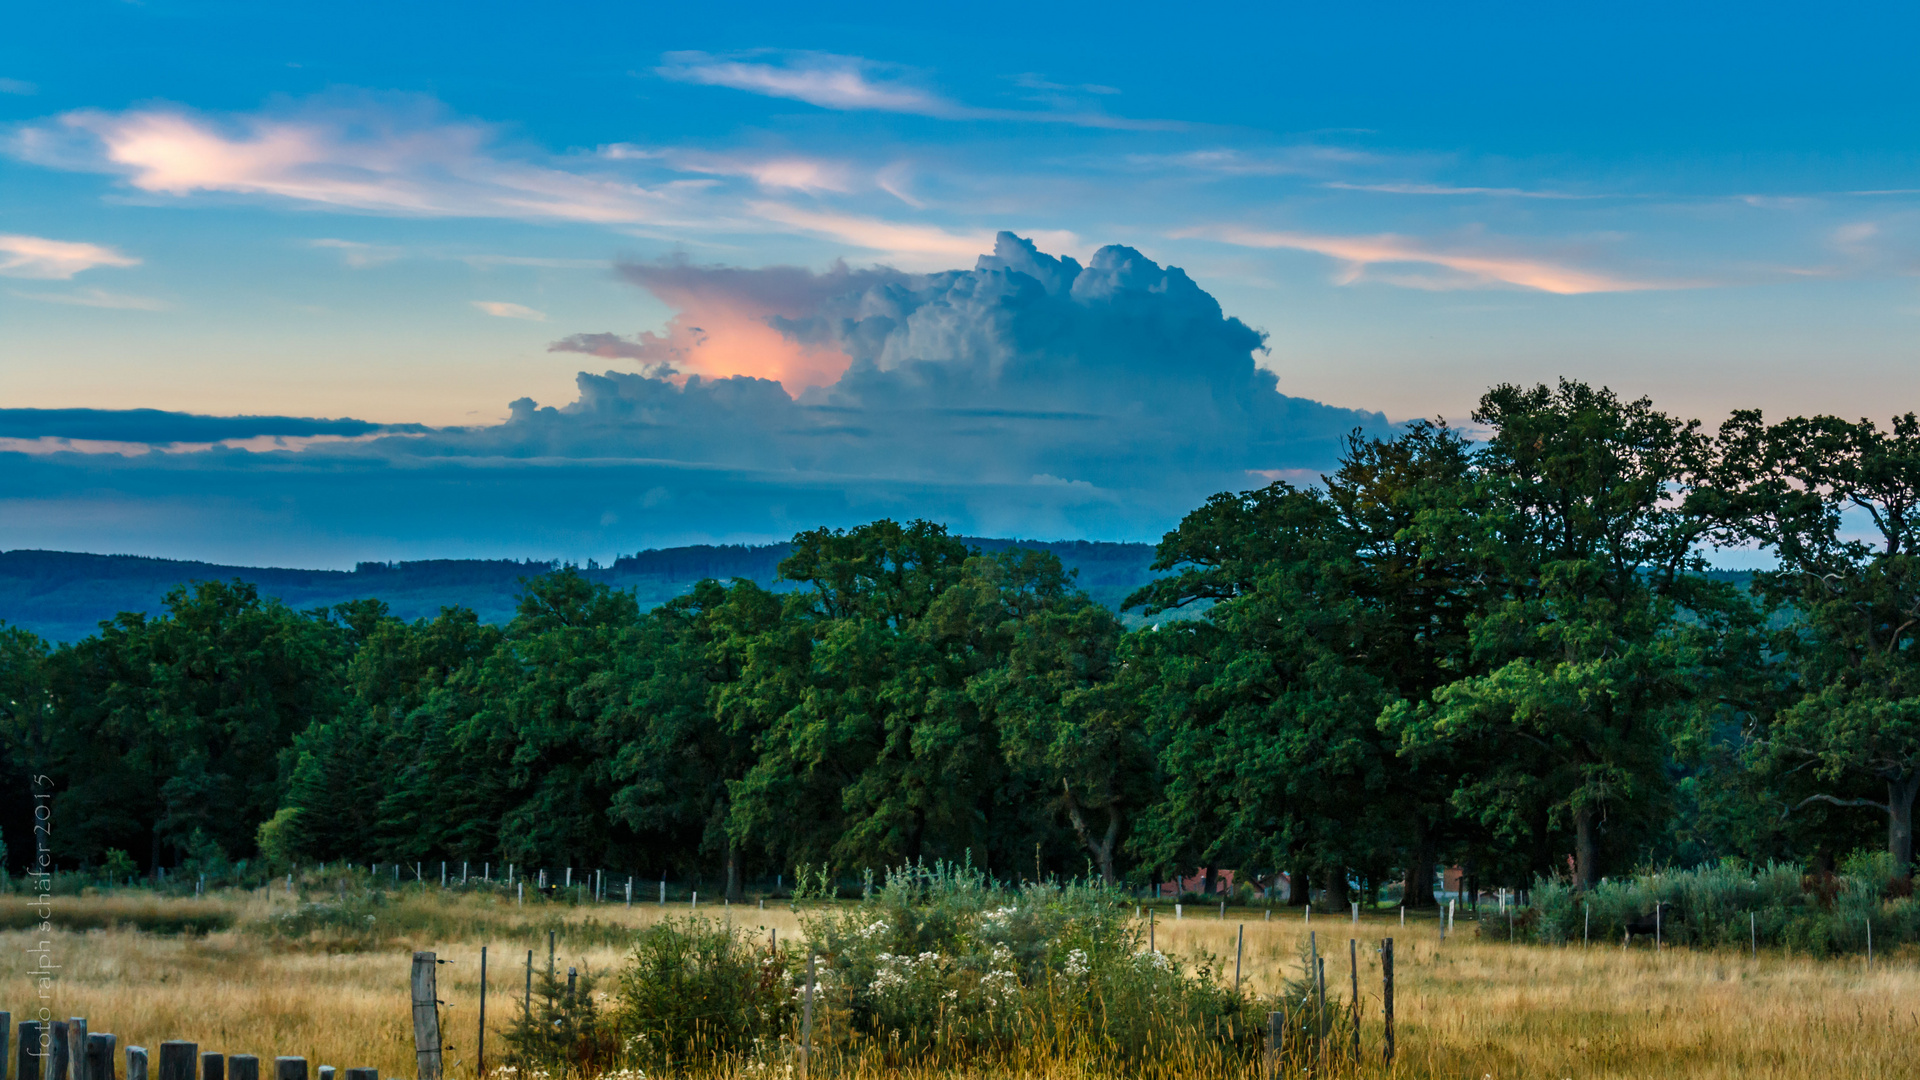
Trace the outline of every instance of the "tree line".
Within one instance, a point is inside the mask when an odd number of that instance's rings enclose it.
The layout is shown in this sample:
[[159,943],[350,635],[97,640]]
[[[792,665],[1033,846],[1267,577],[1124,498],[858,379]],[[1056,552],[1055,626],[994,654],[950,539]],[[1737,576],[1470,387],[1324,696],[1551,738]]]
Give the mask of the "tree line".
[[[966,860],[1000,877],[1087,873],[1138,884],[1227,869],[1258,879],[1283,870],[1335,902],[1403,880],[1409,904],[1430,903],[1434,867],[1457,863],[1481,886],[1555,875],[1579,888],[1637,867],[1736,858],[1823,866],[1861,846],[1883,846],[1905,871],[1920,777],[1920,586],[1920,423],[1734,415],[1717,429],[1565,379],[1556,386],[1497,386],[1480,399],[1472,431],[1420,421],[1388,438],[1353,437],[1323,483],[1217,494],[1157,546],[1156,580],[1126,600],[1147,622],[1131,632],[1043,551],[979,552],[925,520],[799,533],[779,569],[786,588],[707,580],[656,609],[567,568],[530,578],[510,623],[488,626],[462,607],[405,623],[371,600],[297,612],[236,580],[176,588],[158,617],[124,613],[84,640],[54,648],[19,628],[0,629],[0,705],[8,789],[0,801],[17,868],[30,841],[29,776],[52,778],[52,847],[60,865],[173,866],[244,858],[604,866],[725,883],[818,865],[850,872],[918,859]],[[1708,556],[1728,548],[1756,551],[1768,570],[1712,571]]]

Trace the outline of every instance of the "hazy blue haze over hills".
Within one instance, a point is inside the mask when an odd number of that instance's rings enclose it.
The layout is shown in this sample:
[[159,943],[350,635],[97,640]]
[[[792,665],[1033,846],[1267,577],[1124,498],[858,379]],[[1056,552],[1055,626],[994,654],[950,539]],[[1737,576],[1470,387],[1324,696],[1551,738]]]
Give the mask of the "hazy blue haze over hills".
[[[433,616],[444,606],[472,607],[485,622],[503,623],[512,617],[522,580],[560,566],[559,562],[468,559],[360,563],[353,571],[241,566],[132,556],[32,550],[0,551],[0,622],[22,626],[54,642],[74,641],[97,631],[98,623],[124,611],[158,614],[167,591],[184,582],[238,578],[300,610],[371,596],[388,602],[394,615],[408,620]],[[608,567],[589,562],[580,572],[591,579],[634,592],[647,608],[682,594],[702,578],[746,578],[776,588],[777,565],[791,550],[787,543],[764,545],[701,545],[648,550],[621,557]],[[1078,583],[1100,602],[1116,608],[1127,593],[1150,579],[1151,545],[1080,541],[1040,542],[968,537],[967,542],[988,552],[1018,546],[1051,551],[1078,574]]]

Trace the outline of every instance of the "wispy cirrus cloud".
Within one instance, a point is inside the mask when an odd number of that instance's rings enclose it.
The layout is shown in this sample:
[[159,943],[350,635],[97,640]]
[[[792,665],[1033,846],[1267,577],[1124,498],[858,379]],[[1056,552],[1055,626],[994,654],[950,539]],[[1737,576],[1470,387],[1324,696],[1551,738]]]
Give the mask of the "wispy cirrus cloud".
[[22,278],[67,280],[79,273],[100,266],[127,267],[140,264],[140,260],[103,245],[83,242],[63,241],[27,235],[0,234],[0,276]]
[[[754,215],[794,230],[823,236],[866,249],[887,253],[892,260],[908,268],[931,269],[955,258],[968,258],[993,245],[995,234],[991,231],[957,232],[931,225],[892,221],[887,219],[830,210],[809,209],[784,203],[756,202],[749,205]],[[1076,234],[1063,230],[1036,230],[1029,234],[1039,242],[1058,250],[1072,250],[1082,246]]]
[[[973,107],[953,100],[920,85],[906,68],[861,57],[808,51],[757,50],[752,52],[719,56],[700,51],[677,51],[664,54],[655,74],[675,81],[735,89],[766,96],[794,100],[836,111],[872,111],[943,119],[1057,123],[1086,127],[1134,130],[1178,130],[1191,126],[1177,121],[1122,118],[1062,101],[1043,109],[1005,109]],[[1113,87],[1079,87],[1100,94],[1118,93]]]
[[449,117],[431,100],[399,96],[339,95],[285,110],[216,119],[178,106],[158,106],[117,112],[78,110],[17,130],[11,148],[16,156],[51,167],[119,175],[137,191],[179,197],[210,193],[260,196],[333,209],[416,216],[468,216],[626,224],[670,224],[689,216],[682,190],[674,183],[648,188],[616,177],[579,174],[501,154],[491,125]]
[[657,161],[679,172],[747,178],[764,188],[816,192],[847,193],[855,188],[854,168],[845,162],[796,154],[759,155],[747,152],[728,153],[669,147],[651,148],[618,142],[600,148],[598,155],[612,161]]
[[902,79],[899,68],[856,57],[814,52],[785,53],[785,63],[773,63],[759,58],[773,54],[758,52],[730,58],[697,51],[678,51],[665,54],[655,73],[676,81],[736,89],[758,94],[794,100],[834,110],[867,110],[951,118],[967,111],[964,107]]
[[[733,153],[612,144],[591,155],[537,155],[503,145],[490,124],[450,117],[434,102],[409,96],[337,95],[282,109],[216,118],[169,106],[114,113],[83,109],[16,129],[10,150],[19,157],[56,168],[119,175],[133,189],[173,199],[220,193],[335,212],[428,217],[469,217],[602,224],[632,233],[697,243],[699,234],[781,233],[828,236],[917,266],[930,258],[963,255],[993,242],[990,230],[954,231],[935,225],[870,218],[820,201],[804,207],[757,198],[712,179],[674,179],[648,186],[603,171],[624,162],[653,161],[672,173],[749,178],[761,188],[818,197],[883,192],[918,208],[898,168],[890,167],[863,181],[846,162],[800,154]],[[374,267],[407,254],[397,248],[324,237],[308,245],[336,252],[350,268]],[[19,256],[20,266],[44,265],[46,248],[38,263]],[[1052,243],[1066,234],[1040,233]]]
[[401,248],[333,238],[320,238],[309,241],[309,247],[338,251],[343,263],[352,269],[365,269],[390,263],[403,256]]
[[471,302],[472,306],[490,316],[523,320],[543,322],[547,320],[547,313],[516,303],[501,301],[484,301],[476,300]]
[[[1336,280],[1345,285],[1371,277],[1409,287],[1442,290],[1506,285],[1563,295],[1673,288],[1685,285],[1630,279],[1534,256],[1441,249],[1411,238],[1388,234],[1368,236],[1339,236],[1251,229],[1234,226],[1215,226],[1175,231],[1173,237],[1206,239],[1248,248],[1301,250],[1325,255],[1345,265]],[[1448,272],[1442,276],[1379,275],[1372,268],[1396,264],[1424,265]]]
[[31,96],[38,93],[38,86],[31,82],[10,78],[0,77],[0,93],[21,96]]
[[25,299],[78,306],[109,309],[155,311],[165,310],[170,306],[164,301],[150,297],[110,292],[97,288],[88,288],[67,292],[36,292],[11,290],[11,295]]
[[1321,186],[1334,189],[1386,194],[1425,196],[1476,196],[1555,200],[1584,200],[1608,197],[1603,195],[1503,187],[1460,186],[1425,183],[1356,183],[1331,180]]
[[1374,152],[1335,145],[1303,144],[1290,146],[1256,148],[1212,147],[1169,153],[1138,153],[1126,155],[1122,160],[1130,169],[1171,170],[1205,177],[1230,178],[1292,176],[1319,177],[1377,165],[1388,159]]

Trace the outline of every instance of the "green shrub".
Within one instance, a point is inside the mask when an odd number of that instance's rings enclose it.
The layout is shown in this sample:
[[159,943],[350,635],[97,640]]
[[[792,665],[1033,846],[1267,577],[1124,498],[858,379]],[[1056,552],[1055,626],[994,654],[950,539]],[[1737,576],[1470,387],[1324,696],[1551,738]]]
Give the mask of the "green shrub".
[[[1837,877],[1816,879],[1776,862],[1756,867],[1732,859],[1687,870],[1650,871],[1601,883],[1582,893],[1563,880],[1536,880],[1530,906],[1515,914],[1514,939],[1552,944],[1619,944],[1630,924],[1649,922],[1658,904],[1660,937],[1668,945],[1746,948],[1756,943],[1819,956],[1865,950],[1870,923],[1876,948],[1920,940],[1920,907],[1904,891],[1885,853],[1864,853],[1847,859]],[[1495,910],[1481,910],[1478,931],[1485,939],[1506,940],[1509,923]]]
[[515,1073],[536,1080],[541,1077],[601,1077],[616,1070],[628,1053],[620,1038],[618,1026],[601,1015],[595,975],[585,967],[569,970],[564,980],[555,968],[540,971],[530,1011],[524,1010],[504,1034],[508,1044],[507,1065]]
[[[1237,1072],[1254,1064],[1265,1042],[1268,1013],[1282,1012],[1289,1056],[1349,1045],[1352,1006],[1333,995],[1320,1007],[1304,957],[1300,976],[1280,995],[1263,998],[1236,986],[1210,955],[1189,963],[1146,949],[1129,893],[1089,881],[1004,887],[969,867],[937,864],[895,868],[879,883],[862,881],[863,903],[800,908],[806,944],[787,942],[777,951],[735,929],[691,918],[660,923],[641,933],[620,976],[619,1005],[613,1017],[623,1062],[660,1076],[707,1068],[776,1072],[794,1066],[812,959],[812,1047],[817,1070],[862,1072],[916,1066],[1000,1064],[1016,1068],[1072,1060],[1094,1069],[1119,1068],[1134,1076]],[[819,897],[839,891],[824,870],[797,875],[795,895]],[[557,1053],[528,1066],[563,1070]]]
[[791,948],[776,952],[747,937],[745,931],[691,916],[654,923],[639,934],[619,979],[619,1025],[630,1060],[649,1068],[670,1068],[695,1060],[710,1060],[773,1047],[788,1030],[796,1010],[796,990],[789,969],[796,953]]
[[1175,1050],[1246,1060],[1263,1044],[1266,1013],[1290,1007],[1224,985],[1211,957],[1189,966],[1158,952],[1147,953],[1126,892],[1094,883],[999,885],[969,867],[938,864],[892,869],[869,903],[808,915],[802,922],[823,963],[818,993],[825,1022],[815,1033],[830,1046],[899,1061],[932,1059],[966,1061],[1046,1050],[1066,1056],[1132,1062]]

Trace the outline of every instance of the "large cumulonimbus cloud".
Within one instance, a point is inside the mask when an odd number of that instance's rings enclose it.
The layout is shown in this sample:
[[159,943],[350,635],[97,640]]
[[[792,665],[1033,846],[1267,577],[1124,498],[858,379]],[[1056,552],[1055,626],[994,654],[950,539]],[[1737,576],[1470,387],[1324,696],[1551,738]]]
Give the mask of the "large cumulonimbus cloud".
[[131,442],[98,414],[85,433],[33,428],[38,441],[12,439],[15,483],[0,505],[0,546],[55,546],[273,563],[481,554],[580,557],[660,544],[783,537],[801,528],[923,515],[975,535],[1153,540],[1212,492],[1259,486],[1275,475],[1329,466],[1350,430],[1385,431],[1385,417],[1280,394],[1275,374],[1256,364],[1265,336],[1234,318],[1183,272],[1120,245],[1100,249],[1084,267],[1005,232],[974,269],[920,275],[891,269],[718,269],[676,261],[623,267],[623,274],[679,310],[662,334],[580,333],[553,348],[619,360],[641,370],[578,375],[578,399],[556,408],[521,399],[501,425],[379,435],[274,453],[228,446],[134,456],[69,452],[60,438]]
[[1255,364],[1266,335],[1223,313],[1219,303],[1178,268],[1161,266],[1129,247],[1105,246],[1084,267],[1004,231],[974,269],[921,275],[892,271],[703,268],[679,262],[623,268],[628,277],[681,309],[666,336],[585,334],[556,343],[555,348],[634,359],[650,366],[640,374],[581,375],[581,399],[563,409],[520,408],[513,420],[484,439],[572,454],[621,449],[708,463],[946,483],[1081,484],[1122,497],[1128,490],[1194,497],[1265,474],[1326,464],[1347,431],[1384,428],[1384,417],[1282,395],[1275,374]]

